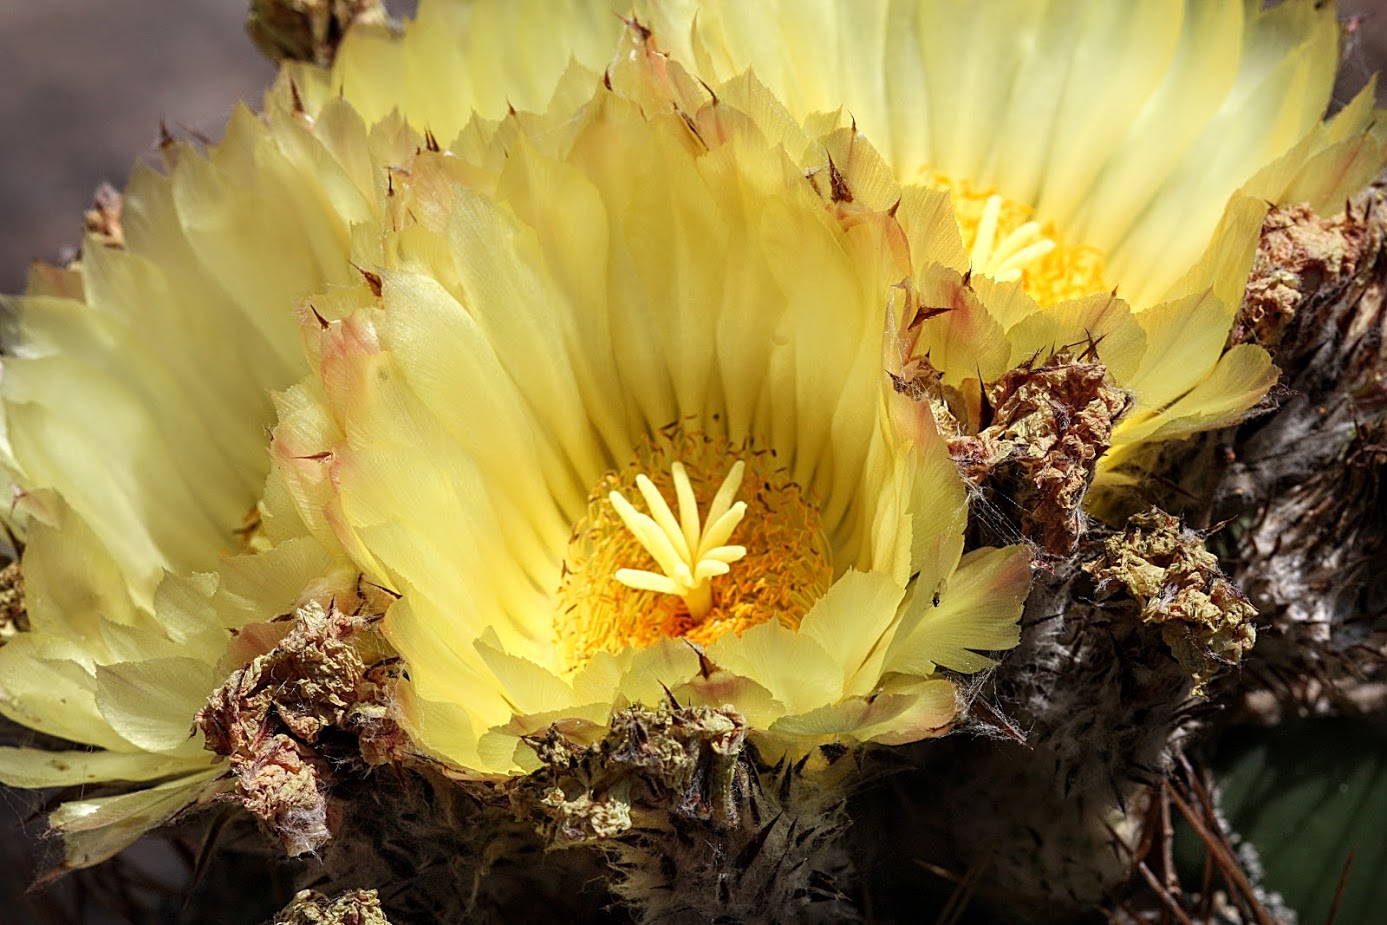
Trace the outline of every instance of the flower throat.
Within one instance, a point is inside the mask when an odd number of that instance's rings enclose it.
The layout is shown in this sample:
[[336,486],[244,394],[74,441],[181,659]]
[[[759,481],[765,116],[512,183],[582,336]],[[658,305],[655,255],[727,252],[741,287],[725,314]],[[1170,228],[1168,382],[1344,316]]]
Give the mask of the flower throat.
[[833,581],[832,562],[817,507],[786,473],[771,451],[734,446],[728,440],[692,433],[650,441],[625,468],[606,473],[590,491],[587,514],[574,526],[558,592],[557,639],[570,671],[582,667],[597,651],[617,652],[628,646],[643,648],[663,638],[682,638],[701,644],[773,619],[794,628]]
[[970,182],[935,172],[926,174],[925,183],[951,194],[954,211],[973,271],[1004,283],[1020,280],[1026,292],[1041,306],[1049,306],[1112,289],[1103,279],[1106,269],[1103,254],[1092,247],[1067,244],[1052,223],[1041,224],[1033,219],[1033,210],[994,193],[978,191]]

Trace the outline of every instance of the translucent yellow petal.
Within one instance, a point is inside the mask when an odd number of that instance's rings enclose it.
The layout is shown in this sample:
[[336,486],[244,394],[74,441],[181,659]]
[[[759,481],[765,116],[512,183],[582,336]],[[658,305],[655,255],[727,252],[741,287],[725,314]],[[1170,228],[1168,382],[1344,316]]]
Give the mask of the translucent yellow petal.
[[781,735],[801,737],[822,741],[844,737],[890,745],[905,744],[947,732],[958,715],[959,700],[955,685],[943,678],[905,685],[890,685],[890,690],[876,691],[869,697],[856,697],[801,714],[782,717],[770,726],[770,731]]
[[131,844],[147,831],[166,822],[180,811],[216,791],[219,769],[181,777],[154,787],[116,796],[62,803],[49,817],[50,825],[64,836],[65,867],[69,869],[88,867],[111,857]]
[[576,705],[572,688],[560,678],[535,663],[505,652],[493,632],[487,632],[475,644],[487,666],[495,677],[502,695],[516,714],[535,714],[559,710]]
[[987,276],[975,276],[971,281],[971,286],[986,308],[988,315],[998,324],[1008,330],[1028,318],[1041,313],[1041,306],[1034,301],[1026,291],[1021,281],[999,282]]
[[768,729],[785,710],[766,687],[748,678],[719,668],[706,673],[696,673],[680,686],[670,686],[675,701],[682,705],[706,706],[717,709],[730,705],[743,717],[749,727],[755,729]]
[[986,382],[997,378],[1006,370],[1010,352],[1003,327],[991,316],[981,299],[956,271],[938,265],[929,267],[915,282],[921,306],[927,310],[941,313],[921,323],[917,354],[929,357],[930,363],[943,373],[944,384],[956,385],[965,379],[982,377]]
[[208,663],[189,658],[170,657],[120,663],[96,669],[96,701],[99,709],[114,731],[136,747],[155,752],[167,752],[192,757],[202,750],[200,736],[194,737],[193,716],[221,680]]
[[810,636],[784,627],[776,620],[750,628],[739,637],[732,635],[721,636],[707,651],[714,663],[731,672],[743,675],[766,687],[781,704],[787,713],[805,712],[836,701],[841,697],[846,678],[843,664]]
[[[1229,201],[1203,254],[1198,261],[1160,297],[1169,301],[1208,291],[1226,307],[1240,304],[1260,236],[1261,225],[1269,202],[1238,195]],[[1145,311],[1150,302],[1133,302],[1139,311]]]
[[1008,649],[1018,642],[1020,630],[1017,622],[1030,587],[1030,556],[1025,547],[1013,546],[1000,549],[979,549],[967,554],[936,600],[928,588],[917,588],[906,607],[906,611],[886,657],[884,670],[925,677],[939,666],[962,672],[975,672],[996,663],[976,650]]
[[868,573],[851,570],[835,582],[826,594],[815,603],[803,620],[799,631],[817,641],[823,649],[837,657],[846,677],[843,695],[861,697],[877,683],[887,644],[887,630],[894,622],[904,591],[890,576],[879,572]]
[[215,662],[226,641],[226,633],[212,622],[197,628],[195,635],[174,640],[163,627],[132,627],[110,621],[103,621],[100,626],[100,635],[104,650],[103,661],[107,663],[131,662],[154,658],[189,657],[210,663]]
[[941,265],[962,273],[968,270],[968,259],[953,211],[950,195],[945,191],[919,186],[906,186],[901,191],[901,202],[896,214],[906,232],[909,243],[911,263],[915,266]]
[[[1232,348],[1222,357],[1212,373],[1179,399],[1152,416],[1119,423],[1113,434],[1114,450],[1139,441],[1152,441],[1186,436],[1197,431],[1225,425],[1260,402],[1278,381],[1280,373],[1265,350],[1258,345],[1242,344]],[[1119,452],[1110,460],[1104,460],[1105,465],[1113,465],[1123,455]]]
[[944,734],[951,729],[962,708],[960,693],[952,682],[942,679],[932,679],[927,681],[890,687],[888,693],[892,696],[912,698],[912,705],[888,723],[884,723],[862,730],[866,740],[885,745],[897,745]]
[[[420,712],[415,724],[427,724],[429,704],[455,702],[464,706],[480,728],[504,722],[512,712],[505,698],[472,643],[475,637],[467,638],[454,631],[428,600],[408,595],[392,604],[382,625],[387,638],[411,665],[412,688]],[[452,730],[456,724],[450,718],[442,728]],[[431,744],[431,740],[424,738],[419,741]]]
[[1049,135],[1045,157],[1046,171],[1035,202],[1040,216],[1065,226],[1091,194],[1094,180],[1131,129],[1131,125],[1161,81],[1174,56],[1183,17],[1180,5],[1160,0],[1133,3],[1081,3],[1076,30],[1067,37],[1071,45],[1063,68],[1064,84]]
[[772,723],[768,731],[777,734],[826,741],[844,737],[866,739],[863,733],[874,727],[894,726],[897,719],[915,705],[914,698],[904,696],[878,695],[869,698],[858,696],[801,713],[784,716]]
[[1216,115],[1236,77],[1241,57],[1245,19],[1245,4],[1234,2],[1186,3],[1178,41],[1166,75],[1115,150],[1111,159],[1088,193],[1070,228],[1075,237],[1105,250],[1119,242],[1172,175],[1209,120]]
[[93,751],[46,751],[28,748],[0,747],[0,782],[13,787],[38,788],[77,786],[113,781],[141,782],[157,780],[194,770],[202,771],[209,764],[218,759],[208,753],[200,757],[186,758],[137,752]]
[[1323,214],[1335,214],[1347,198],[1367,185],[1379,172],[1387,155],[1387,128],[1382,119],[1383,112],[1373,109],[1377,80],[1375,75],[1352,101],[1331,120],[1305,137],[1290,151],[1261,170],[1243,186],[1241,193],[1281,205],[1304,202]]
[[[571,58],[600,73],[609,58],[622,27],[619,17],[631,13],[630,4],[593,0],[557,5],[541,0],[471,3],[424,0],[400,41],[382,30],[353,30],[342,44],[330,72],[304,66],[294,71],[310,111],[340,91],[371,123],[398,107],[421,132],[427,128],[445,144],[453,140],[475,110],[487,118],[501,118],[509,105],[521,110],[544,110]],[[496,36],[517,37],[513,42],[497,42]]]
[[1179,169],[1166,180],[1161,192],[1122,241],[1109,251],[1109,270],[1114,279],[1127,282],[1120,293],[1138,307],[1161,298],[1179,272],[1193,261],[1217,222],[1223,203],[1262,166],[1285,153],[1316,125],[1326,105],[1337,61],[1337,26],[1332,5],[1316,5],[1308,1],[1282,4],[1250,15],[1240,73],[1218,114],[1182,158]]
[[405,681],[396,686],[394,693],[395,706],[402,726],[409,731],[413,745],[427,755],[458,768],[486,769],[478,752],[476,726],[465,704],[447,701],[427,701],[420,699],[415,684]]
[[667,691],[674,689],[700,673],[702,667],[697,650],[685,640],[666,638],[647,648],[636,650],[629,649],[616,657],[621,673],[614,692],[597,698],[611,701],[616,708],[634,703],[655,704],[668,697]]
[[1009,362],[1013,368],[1036,357],[1043,361],[1053,354],[1062,352],[1081,357],[1092,350],[1105,365],[1112,380],[1119,385],[1126,385],[1136,375],[1146,351],[1147,342],[1146,333],[1125,302],[1109,294],[1098,294],[1082,299],[1069,301],[1029,315],[1006,331],[1012,350]]
[[130,750],[130,744],[113,730],[97,708],[95,698],[95,683],[88,668],[68,659],[45,658],[41,646],[42,640],[32,635],[21,635],[9,641],[0,651],[0,712],[17,723],[66,740],[119,750]]
[[966,490],[959,479],[946,443],[933,427],[931,420],[919,422],[914,430],[906,433],[912,442],[905,458],[910,485],[907,493],[911,532],[910,576],[917,586],[937,591],[958,566],[964,545],[963,534],[968,514]]
[[1125,383],[1145,409],[1157,410],[1184,394],[1208,376],[1216,366],[1223,351],[1235,308],[1219,301],[1209,290],[1150,308],[1137,316],[1146,336],[1146,349],[1137,372]]
[[16,502],[15,512],[27,516],[27,543],[22,565],[26,583],[26,605],[32,626],[39,632],[95,641],[101,619],[133,624],[141,620],[130,598],[128,577],[109,554],[104,543],[58,494],[50,491],[28,492]]

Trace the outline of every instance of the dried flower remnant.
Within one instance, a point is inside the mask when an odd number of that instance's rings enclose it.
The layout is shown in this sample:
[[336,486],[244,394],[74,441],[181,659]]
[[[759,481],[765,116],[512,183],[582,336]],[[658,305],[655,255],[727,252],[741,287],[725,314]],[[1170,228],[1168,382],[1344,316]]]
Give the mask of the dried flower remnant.
[[1326,283],[1352,276],[1369,244],[1368,231],[1362,216],[1355,216],[1351,205],[1336,217],[1324,218],[1304,204],[1270,208],[1263,223],[1261,237],[1244,298],[1232,336],[1234,342],[1249,340],[1274,349],[1306,295],[1320,291]]
[[1193,680],[1195,695],[1204,695],[1207,684],[1225,667],[1237,666],[1256,642],[1255,609],[1221,571],[1216,557],[1205,548],[1202,536],[1181,527],[1179,519],[1156,509],[1129,517],[1125,531],[1104,541],[1100,557],[1083,565],[1101,590],[1123,589],[1140,603],[1142,620],[1162,626],[1162,637]]
[[320,66],[329,66],[349,28],[365,26],[386,26],[390,16],[381,0],[251,0],[250,11],[246,24],[247,33],[260,51],[273,60],[305,61]]
[[0,645],[16,634],[27,631],[29,627],[29,622],[24,595],[24,580],[21,564],[16,560],[0,570]]
[[227,758],[238,787],[231,798],[239,801],[281,839],[290,857],[316,850],[330,839],[326,795],[335,767],[314,747],[331,728],[361,734],[360,753],[383,761],[386,752],[369,747],[369,739],[389,739],[394,726],[386,717],[383,688],[372,678],[362,654],[381,647],[372,639],[371,618],[312,603],[298,610],[292,628],[275,647],[232,674],[225,684],[214,692],[195,719],[205,736],[206,748]]
[[315,891],[304,890],[297,894],[291,904],[274,916],[273,925],[391,925],[381,906],[377,891],[373,890],[348,890],[331,897]]
[[541,829],[556,846],[613,837],[629,829],[633,818],[655,811],[660,815],[712,821],[720,829],[737,823],[736,809],[731,800],[733,781],[746,737],[745,719],[732,708],[680,707],[664,703],[655,708],[635,706],[614,713],[605,737],[590,746],[571,741],[555,727],[531,741],[546,770],[519,780],[512,794],[512,800],[523,813],[527,805],[548,819]]
[[1032,359],[985,386],[981,402],[981,430],[949,437],[949,448],[962,476],[975,486],[988,486],[1007,495],[1021,511],[1021,532],[1053,556],[1067,556],[1075,550],[1084,530],[1083,498],[1095,475],[1098,460],[1109,447],[1114,422],[1130,407],[1131,396],[1113,386],[1102,363],[1083,360],[1067,354],[1057,354],[1042,360]]
[[237,784],[234,797],[271,832],[278,837],[288,857],[296,857],[316,851],[330,840],[327,794],[331,772],[330,766],[309,747],[285,734],[262,735],[242,749],[229,753],[229,762]]

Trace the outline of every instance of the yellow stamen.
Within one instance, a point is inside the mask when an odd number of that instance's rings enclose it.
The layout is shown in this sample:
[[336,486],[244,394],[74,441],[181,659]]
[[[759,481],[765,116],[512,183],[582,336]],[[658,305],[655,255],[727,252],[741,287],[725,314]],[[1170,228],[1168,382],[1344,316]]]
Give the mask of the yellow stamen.
[[617,580],[630,587],[681,596],[691,616],[701,621],[713,608],[711,578],[730,572],[730,564],[745,557],[746,547],[725,544],[746,513],[746,503],[731,503],[742,482],[745,465],[738,459],[725,478],[709,509],[707,529],[700,530],[700,519],[690,480],[682,463],[674,461],[671,470],[680,509],[680,520],[676,520],[664,498],[645,474],[637,476],[637,485],[650,510],[650,516],[639,513],[621,493],[614,490],[609,493],[609,499],[630,531],[656,560],[664,574],[628,568],[619,569],[614,575]]
[[1067,244],[1053,224],[1042,225],[1032,218],[1033,210],[991,192],[978,191],[969,181],[955,179],[944,174],[927,172],[924,178],[927,184],[951,193],[956,216],[973,272],[1004,283],[1020,280],[1027,293],[1043,306],[1111,290],[1104,279],[1105,263],[1102,253],[1091,247]]
[[[597,651],[618,652],[626,647],[645,647],[664,637],[681,637],[699,645],[773,619],[794,628],[833,581],[829,545],[817,509],[770,451],[694,433],[665,434],[642,449],[629,467],[603,475],[591,493],[587,515],[575,526],[557,595],[556,636],[570,669],[582,667]],[[638,493],[645,501],[646,513],[630,502]]]

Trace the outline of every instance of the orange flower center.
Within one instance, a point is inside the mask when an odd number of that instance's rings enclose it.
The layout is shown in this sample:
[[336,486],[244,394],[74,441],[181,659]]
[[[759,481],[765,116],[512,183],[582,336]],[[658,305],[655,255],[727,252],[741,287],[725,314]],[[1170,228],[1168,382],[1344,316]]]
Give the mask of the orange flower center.
[[581,668],[597,651],[617,652],[628,646],[645,647],[664,637],[684,638],[705,646],[727,632],[739,633],[774,618],[793,629],[833,581],[831,557],[817,507],[767,451],[733,446],[725,439],[688,434],[652,442],[624,469],[604,474],[590,494],[587,515],[574,527],[558,593],[557,639],[571,669]]
[[1021,281],[1026,292],[1041,306],[1050,306],[1061,302],[1111,290],[1104,278],[1105,262],[1102,252],[1088,246],[1067,244],[1053,223],[1040,223],[1035,220],[1033,210],[990,191],[980,191],[969,182],[936,172],[926,175],[927,184],[951,193],[956,217],[973,271],[1001,282]]

